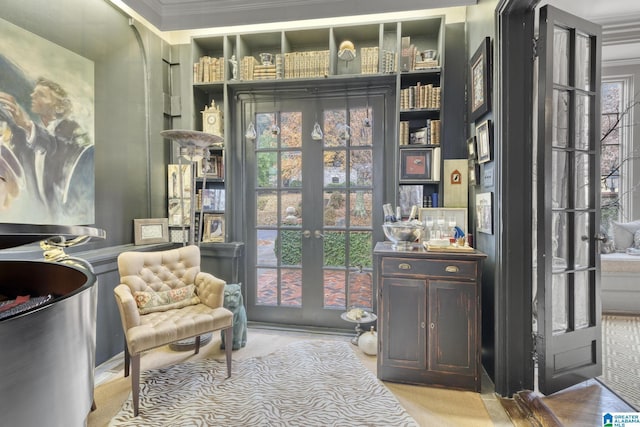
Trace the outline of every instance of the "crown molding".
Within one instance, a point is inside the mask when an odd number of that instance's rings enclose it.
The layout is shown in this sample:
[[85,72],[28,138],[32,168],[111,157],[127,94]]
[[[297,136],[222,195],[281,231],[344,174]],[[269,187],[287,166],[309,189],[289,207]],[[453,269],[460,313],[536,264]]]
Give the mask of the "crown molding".
[[477,0],[368,0],[364,2],[360,0],[122,0],[123,3],[139,14],[161,31],[173,31],[269,23],[298,20],[375,14],[473,5],[477,4]]

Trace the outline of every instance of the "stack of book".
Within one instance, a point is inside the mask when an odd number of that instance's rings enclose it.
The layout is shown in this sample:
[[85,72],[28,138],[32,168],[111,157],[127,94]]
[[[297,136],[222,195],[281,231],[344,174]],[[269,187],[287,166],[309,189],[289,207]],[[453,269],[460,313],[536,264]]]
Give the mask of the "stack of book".
[[253,74],[252,78],[247,80],[267,80],[276,79],[277,74],[276,73],[276,64],[270,65],[255,65],[253,68]]
[[401,93],[400,106],[401,110],[420,109],[440,109],[441,92],[440,87],[434,86],[432,84],[426,85],[419,82],[416,85],[401,89]]
[[319,51],[293,52],[284,54],[284,78],[307,78],[326,77],[329,73],[329,60],[330,56],[328,50]]
[[399,145],[408,145],[410,140],[410,122],[408,121],[400,121],[399,132]]
[[437,59],[425,59],[423,60],[416,60],[414,66],[414,70],[423,70],[427,69],[438,68],[439,64]]
[[275,58],[275,64],[270,64],[266,65],[262,64],[254,57],[249,55],[242,58],[240,65],[240,80],[250,81],[255,80],[264,80],[279,79],[283,78],[283,60],[282,55],[278,54],[274,56]]
[[199,83],[218,82],[224,80],[224,58],[220,57],[217,58],[208,56],[201,56],[198,62],[194,63],[193,70],[193,79],[194,83]]
[[428,123],[430,130],[430,144],[439,145],[440,145],[441,137],[440,139],[441,131],[441,122],[442,121],[433,119],[433,120],[428,121]]

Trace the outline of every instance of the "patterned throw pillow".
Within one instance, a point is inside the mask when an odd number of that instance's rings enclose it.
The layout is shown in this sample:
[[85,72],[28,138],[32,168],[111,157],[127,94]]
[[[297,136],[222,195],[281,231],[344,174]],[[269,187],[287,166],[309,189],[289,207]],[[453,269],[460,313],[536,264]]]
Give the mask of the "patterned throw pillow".
[[640,229],[635,232],[633,240],[633,245],[631,246],[635,249],[640,249]]
[[195,285],[190,285],[166,291],[156,292],[148,292],[138,291],[134,292],[134,297],[139,310],[140,314],[144,314],[185,307],[191,305],[199,304],[200,301],[195,291]]

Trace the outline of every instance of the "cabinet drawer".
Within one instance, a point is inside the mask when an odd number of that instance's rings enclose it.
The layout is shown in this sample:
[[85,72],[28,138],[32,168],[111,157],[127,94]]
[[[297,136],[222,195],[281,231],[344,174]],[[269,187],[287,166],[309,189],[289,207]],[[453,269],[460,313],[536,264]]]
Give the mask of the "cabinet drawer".
[[465,278],[475,280],[477,272],[477,263],[473,261],[432,260],[385,257],[381,263],[381,270],[383,275],[404,275],[409,276],[422,275],[438,277]]

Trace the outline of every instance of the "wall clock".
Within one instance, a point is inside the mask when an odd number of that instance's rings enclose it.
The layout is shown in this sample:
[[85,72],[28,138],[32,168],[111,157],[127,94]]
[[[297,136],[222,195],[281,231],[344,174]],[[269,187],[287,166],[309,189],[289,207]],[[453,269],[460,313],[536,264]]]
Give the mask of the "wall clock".
[[462,180],[462,176],[459,170],[455,169],[451,174],[451,184],[461,184]]

